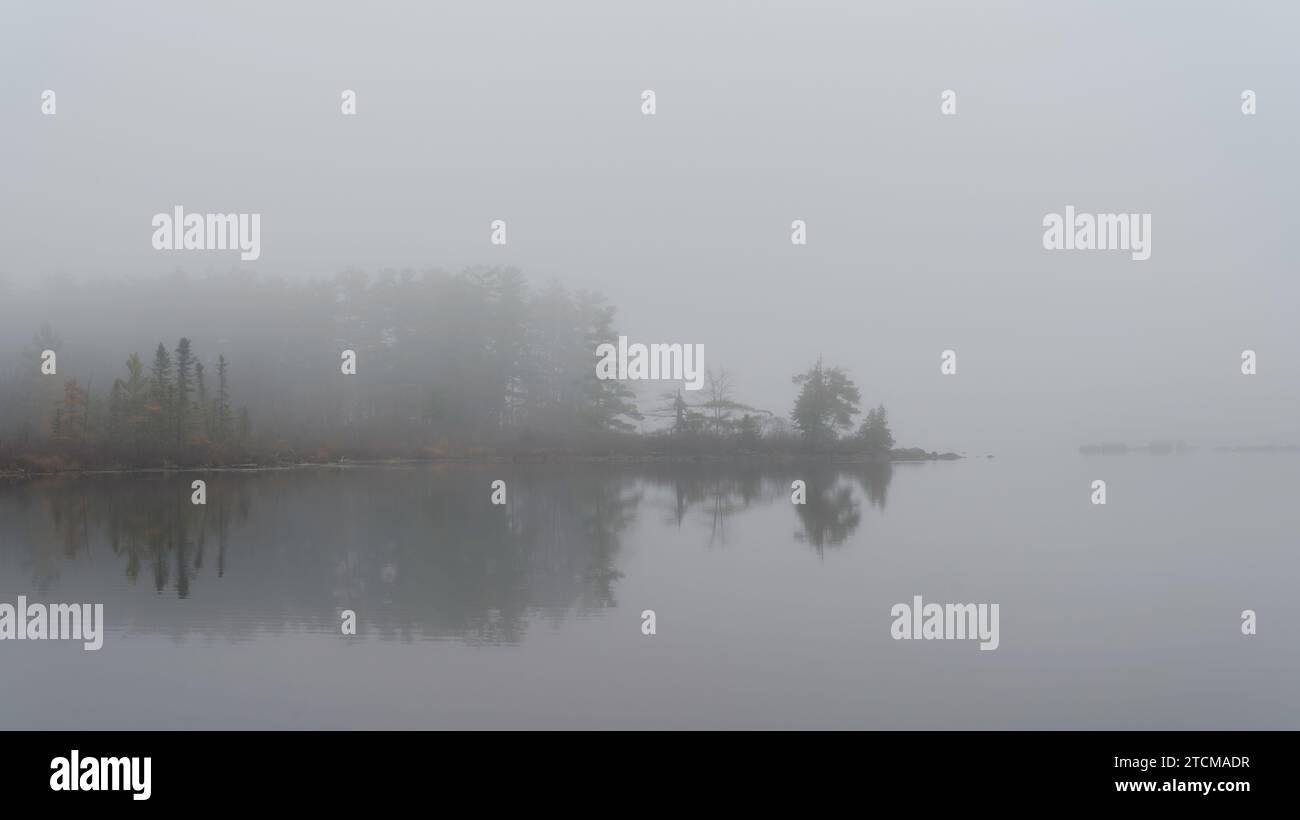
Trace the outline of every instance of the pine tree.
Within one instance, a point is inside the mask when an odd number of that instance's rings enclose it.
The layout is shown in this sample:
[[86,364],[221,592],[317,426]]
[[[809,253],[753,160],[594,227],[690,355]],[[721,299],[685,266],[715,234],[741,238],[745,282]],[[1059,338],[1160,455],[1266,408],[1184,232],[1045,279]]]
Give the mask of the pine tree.
[[190,339],[182,337],[178,342],[175,361],[175,388],[173,398],[174,428],[175,442],[177,446],[184,444],[189,432],[191,417],[191,403],[190,398],[193,387],[192,383],[194,363]]
[[871,453],[885,453],[892,449],[894,440],[888,425],[887,415],[883,403],[876,408],[869,410],[867,416],[860,429],[859,435],[866,450]]
[[124,401],[123,414],[124,432],[133,447],[138,449],[145,431],[148,419],[147,410],[149,384],[143,374],[143,365],[138,353],[132,353],[127,360],[128,377],[123,384]]
[[226,441],[231,433],[232,420],[229,400],[228,377],[228,366],[223,354],[218,358],[218,386],[214,414],[215,440],[220,441]]
[[644,418],[635,404],[636,394],[626,382],[615,379],[600,379],[596,374],[594,363],[595,351],[601,343],[613,343],[617,336],[613,329],[614,308],[605,304],[602,296],[581,290],[577,295],[577,306],[579,327],[583,335],[579,344],[593,358],[591,366],[586,367],[579,377],[580,390],[577,416],[588,432],[632,432],[635,426],[625,419],[640,420]]
[[198,428],[202,436],[207,439],[211,439],[211,422],[209,402],[204,376],[205,368],[201,361],[195,361],[195,372],[196,394],[194,409],[196,414]]
[[149,390],[149,402],[147,408],[153,442],[157,446],[165,446],[169,438],[171,411],[170,394],[172,389],[171,380],[171,363],[170,356],[161,341],[157,347],[151,371]]
[[820,357],[816,364],[805,373],[794,377],[793,382],[802,386],[791,417],[808,443],[823,444],[835,440],[838,430],[852,427],[852,416],[860,412],[857,405],[861,398],[858,388],[841,368],[825,367]]
[[793,378],[795,385],[801,385],[800,394],[794,402],[794,410],[790,415],[806,441],[817,445],[835,441],[838,430],[853,428],[853,417],[859,414],[858,403],[863,399],[852,379],[841,368],[827,368],[819,358],[807,372]]

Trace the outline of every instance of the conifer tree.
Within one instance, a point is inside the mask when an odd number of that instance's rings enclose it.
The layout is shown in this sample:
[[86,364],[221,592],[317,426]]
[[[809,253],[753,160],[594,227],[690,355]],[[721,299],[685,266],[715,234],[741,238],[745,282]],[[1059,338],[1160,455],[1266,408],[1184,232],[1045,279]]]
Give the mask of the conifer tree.
[[178,342],[175,361],[175,388],[173,398],[174,430],[175,442],[178,446],[183,444],[188,436],[191,420],[191,403],[190,398],[193,387],[193,371],[195,361],[192,352],[190,339],[182,337]]
[[228,372],[228,366],[223,354],[219,355],[217,371],[218,375],[218,384],[214,412],[215,441],[225,441],[230,437],[232,425],[232,415],[229,401]]
[[149,401],[147,407],[151,439],[153,444],[160,447],[165,446],[168,442],[172,416],[171,407],[171,395],[173,387],[171,383],[171,357],[161,341],[156,348],[154,361],[152,366],[149,387]]

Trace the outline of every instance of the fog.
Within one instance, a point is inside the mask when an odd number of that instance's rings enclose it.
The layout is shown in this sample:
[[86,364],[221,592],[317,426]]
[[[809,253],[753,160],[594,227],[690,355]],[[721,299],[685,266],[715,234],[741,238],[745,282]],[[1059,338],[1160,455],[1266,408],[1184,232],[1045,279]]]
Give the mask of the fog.
[[[616,309],[611,326],[634,341],[703,344],[706,365],[732,372],[738,400],[788,418],[796,390],[790,379],[820,358],[852,375],[866,408],[886,404],[898,444],[973,454],[1072,449],[1089,441],[1179,439],[1203,445],[1300,442],[1300,332],[1293,232],[1300,95],[1294,3],[927,4],[891,3],[210,3],[202,9],[165,3],[89,4],[6,4],[0,39],[0,373],[11,374],[43,321],[65,339],[68,371],[104,390],[129,355],[188,334],[209,368],[219,351],[231,356],[237,402],[271,414],[276,367],[336,367],[344,338],[320,350],[320,364],[276,356],[281,341],[312,338],[327,300],[298,300],[297,284],[345,273],[518,268],[536,294],[554,279],[570,290],[599,290]],[[1044,251],[1042,218],[1069,205],[1091,213],[1151,213],[1152,257],[1136,262],[1125,252]],[[261,257],[244,263],[231,251],[155,251],[151,219],[180,205],[189,212],[261,213]],[[277,301],[244,279],[221,277],[285,281]],[[636,385],[639,406],[649,411],[662,385]],[[1257,351],[1258,374],[1241,374],[1242,350]],[[957,92],[957,116],[940,114],[943,90]],[[957,352],[957,374],[940,375],[940,353]],[[342,90],[356,91],[356,116],[340,114]],[[1258,94],[1258,114],[1242,116],[1242,90]],[[491,244],[490,224],[508,222],[508,244]],[[791,221],[807,222],[807,245],[791,244]],[[57,114],[41,115],[43,90],[57,92]],[[644,89],[656,92],[656,114],[641,113]],[[445,310],[427,313],[430,323],[459,318]]]

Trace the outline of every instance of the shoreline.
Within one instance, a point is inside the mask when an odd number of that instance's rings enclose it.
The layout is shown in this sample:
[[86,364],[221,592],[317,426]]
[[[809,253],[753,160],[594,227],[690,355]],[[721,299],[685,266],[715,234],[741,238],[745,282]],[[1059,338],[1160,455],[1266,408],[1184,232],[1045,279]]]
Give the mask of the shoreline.
[[452,456],[324,461],[317,462],[303,461],[268,464],[247,463],[240,464],[192,466],[132,467],[122,466],[82,467],[45,471],[0,470],[0,479],[15,480],[68,476],[87,477],[91,476],[229,472],[265,472],[316,469],[343,469],[355,467],[404,467],[443,464],[475,465],[482,464],[629,464],[702,463],[713,464],[736,463],[768,465],[799,464],[811,462],[837,464],[884,464],[963,460],[968,457],[954,453],[927,452],[913,449],[893,452],[888,458],[864,454],[842,453],[787,453],[773,454],[751,453],[719,454],[610,454],[598,455],[558,452]]

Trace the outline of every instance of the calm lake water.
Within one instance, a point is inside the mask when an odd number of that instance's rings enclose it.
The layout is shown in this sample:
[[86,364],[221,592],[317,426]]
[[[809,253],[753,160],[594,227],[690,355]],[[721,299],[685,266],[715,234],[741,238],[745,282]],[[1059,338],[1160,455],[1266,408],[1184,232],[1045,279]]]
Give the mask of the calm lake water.
[[[1300,457],[1202,452],[1185,455],[1077,456],[866,466],[608,465],[356,467],[266,472],[120,476],[0,483],[0,601],[104,603],[107,634],[101,651],[85,652],[76,641],[0,641],[0,728],[1300,728],[1300,538]],[[916,595],[931,603],[999,603],[999,649],[981,652],[975,640],[892,640],[890,608]],[[206,507],[191,506],[189,484],[197,476],[208,482]],[[357,636],[339,634],[343,609],[357,612]],[[1243,609],[1258,612],[1258,635],[1241,635]],[[507,481],[507,506],[489,503],[494,479]],[[1089,503],[1095,477],[1108,483],[1106,506]],[[807,505],[792,505],[790,483],[807,481]],[[641,612],[655,610],[657,635],[641,634]]]

